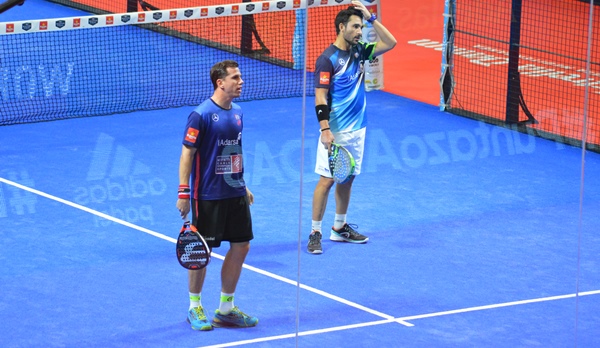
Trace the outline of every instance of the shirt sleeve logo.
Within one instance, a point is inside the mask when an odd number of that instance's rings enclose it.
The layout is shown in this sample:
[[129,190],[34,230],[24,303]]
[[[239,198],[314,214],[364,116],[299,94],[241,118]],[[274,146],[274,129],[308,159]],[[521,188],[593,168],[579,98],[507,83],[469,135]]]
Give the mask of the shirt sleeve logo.
[[185,140],[189,142],[195,143],[196,142],[199,131],[191,127],[189,127],[186,133]]
[[320,84],[329,85],[330,81],[330,73],[328,72],[321,72],[319,82]]

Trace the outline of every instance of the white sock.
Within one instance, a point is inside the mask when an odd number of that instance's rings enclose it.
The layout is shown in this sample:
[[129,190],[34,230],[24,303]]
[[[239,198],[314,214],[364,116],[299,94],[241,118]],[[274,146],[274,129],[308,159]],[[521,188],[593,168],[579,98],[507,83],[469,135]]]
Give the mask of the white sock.
[[347,214],[335,214],[334,226],[333,226],[335,230],[338,230],[342,228],[346,223],[346,218]]
[[312,220],[312,230],[315,231],[319,231],[319,233],[322,229],[322,221],[318,221]]
[[232,293],[230,294],[221,292],[219,311],[222,314],[226,315],[230,313],[234,306],[234,294]]
[[199,293],[191,293],[190,291],[189,296],[190,301],[190,305],[189,309],[190,309],[201,306],[201,294]]

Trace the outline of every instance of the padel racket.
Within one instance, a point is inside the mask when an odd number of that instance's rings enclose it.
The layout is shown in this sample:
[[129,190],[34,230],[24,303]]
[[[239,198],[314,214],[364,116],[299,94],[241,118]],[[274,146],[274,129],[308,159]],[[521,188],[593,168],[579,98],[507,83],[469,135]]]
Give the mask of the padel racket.
[[203,237],[197,230],[195,226],[190,224],[190,221],[186,221],[183,225],[178,237],[176,245],[176,252],[179,263],[186,269],[195,270],[201,269],[207,266],[210,261],[210,250]]
[[333,142],[330,147],[329,158],[329,166],[331,174],[333,178],[336,183],[342,184],[346,182],[350,179],[354,172],[355,168],[355,163],[354,159],[352,155],[347,149],[340,145]]

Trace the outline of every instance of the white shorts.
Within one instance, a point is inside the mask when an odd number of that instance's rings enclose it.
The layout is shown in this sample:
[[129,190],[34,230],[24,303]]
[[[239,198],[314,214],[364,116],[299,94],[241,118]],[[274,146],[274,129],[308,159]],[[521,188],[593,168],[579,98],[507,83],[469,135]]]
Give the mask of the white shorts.
[[[365,142],[366,128],[361,129],[353,132],[333,133],[335,140],[334,142],[345,147],[353,156],[356,164],[354,174],[355,176],[360,174]],[[329,169],[328,158],[328,151],[321,142],[319,136],[317,150],[315,173],[328,178],[332,177]]]

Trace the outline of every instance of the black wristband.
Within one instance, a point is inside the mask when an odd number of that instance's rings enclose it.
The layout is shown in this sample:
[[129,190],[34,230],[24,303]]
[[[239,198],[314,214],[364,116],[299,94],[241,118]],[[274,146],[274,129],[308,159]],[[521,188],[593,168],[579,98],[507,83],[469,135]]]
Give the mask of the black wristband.
[[331,128],[327,127],[320,130],[322,132],[327,130],[331,130],[329,129]]
[[329,115],[330,113],[329,106],[327,105],[317,105],[315,109],[316,109],[317,118],[319,122],[324,120],[329,121],[330,117]]

